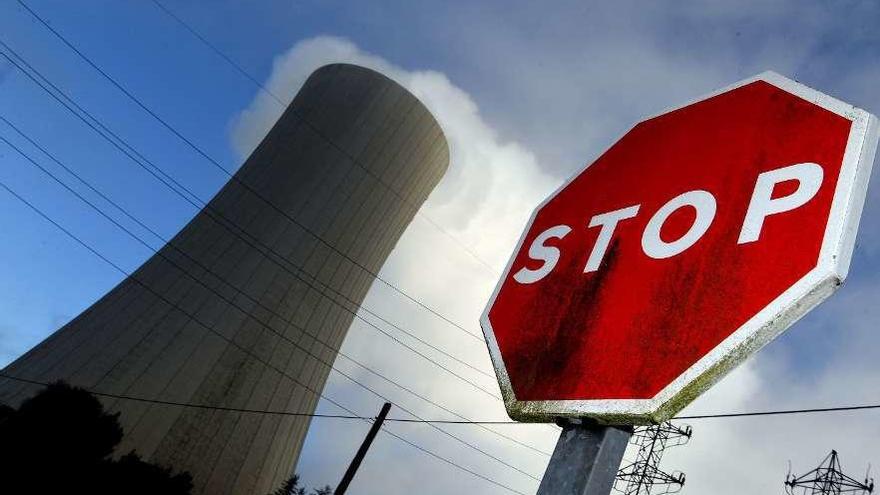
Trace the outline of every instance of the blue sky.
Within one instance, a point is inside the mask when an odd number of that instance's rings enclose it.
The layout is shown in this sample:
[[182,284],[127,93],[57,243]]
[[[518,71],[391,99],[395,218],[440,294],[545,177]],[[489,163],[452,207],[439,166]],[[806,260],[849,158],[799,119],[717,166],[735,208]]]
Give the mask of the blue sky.
[[[873,2],[651,2],[617,2],[585,6],[583,2],[479,2],[204,2],[167,0],[165,4],[257,79],[288,95],[315,64],[341,59],[370,63],[390,72],[438,112],[454,150],[450,172],[424,212],[498,269],[503,264],[529,210],[548,192],[641,118],[769,68],[876,113],[880,112],[880,6]],[[231,172],[246,154],[247,128],[272,124],[272,108],[259,105],[258,88],[149,1],[32,1],[29,5],[157,114]],[[873,402],[880,369],[874,358],[878,290],[880,193],[874,178],[847,287],[692,407],[702,411]],[[123,277],[0,190],[0,358],[0,366],[15,358],[108,291]],[[170,237],[196,212],[60,106],[15,69],[0,58],[0,114],[164,237]],[[227,177],[145,113],[75,55],[14,1],[0,2],[0,39],[140,152],[203,199],[209,199]],[[869,412],[836,429],[840,434],[789,445],[789,439],[837,422],[696,423],[694,445],[673,459],[699,490],[736,475],[736,469],[711,466],[713,449],[752,456],[763,473],[752,489],[777,489],[788,457],[820,460],[833,440],[849,448],[855,465],[880,461],[877,451],[846,432],[879,432]],[[420,279],[413,261],[428,252],[441,258],[437,266],[473,268],[457,244],[436,243],[437,234],[417,220],[382,274],[473,328],[493,277]],[[0,179],[130,271],[151,254],[54,184],[6,145],[0,142]],[[466,489],[491,494],[495,488],[426,460],[389,441],[378,445],[376,464],[366,463],[361,488],[364,493],[380,493],[381,462],[412,463],[398,481],[404,489],[424,476],[441,477],[435,493]],[[320,424],[311,433],[299,468],[310,483],[334,483],[363,427]],[[413,384],[458,404],[469,401],[418,363],[377,342],[366,327],[355,323],[345,349],[398,373],[412,373]],[[367,303],[398,320],[421,324],[450,348],[458,344],[394,296],[374,287]],[[53,170],[59,169],[2,122],[0,134]],[[493,450],[542,473],[544,460],[491,444]],[[511,474],[474,455],[461,461],[501,480]],[[458,301],[442,283],[474,284],[473,301]],[[412,431],[417,438],[451,454],[457,452],[425,432]],[[369,414],[379,409],[376,400],[356,396],[353,406]],[[476,417],[504,416],[496,404],[470,409]],[[553,435],[529,430],[526,437],[552,449]],[[348,386],[331,376],[328,392],[347,394]],[[488,367],[484,348],[461,350]],[[759,456],[747,448],[784,436]],[[240,117],[246,109],[253,110],[257,123]],[[509,481],[528,492],[529,480]]]

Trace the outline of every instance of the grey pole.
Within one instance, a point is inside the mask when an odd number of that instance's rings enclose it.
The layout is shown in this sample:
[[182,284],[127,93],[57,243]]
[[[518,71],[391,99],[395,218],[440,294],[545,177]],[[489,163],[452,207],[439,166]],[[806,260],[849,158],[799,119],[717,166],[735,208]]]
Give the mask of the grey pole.
[[632,434],[632,427],[624,426],[617,427],[596,425],[585,421],[568,420],[561,424],[563,428],[548,466],[538,489],[537,495],[609,495],[627,445]]
[[368,433],[339,484],[334,492],[334,495],[343,495],[346,491],[368,450],[372,442],[383,423],[391,407],[391,403],[385,402],[382,407],[379,414],[376,418]]

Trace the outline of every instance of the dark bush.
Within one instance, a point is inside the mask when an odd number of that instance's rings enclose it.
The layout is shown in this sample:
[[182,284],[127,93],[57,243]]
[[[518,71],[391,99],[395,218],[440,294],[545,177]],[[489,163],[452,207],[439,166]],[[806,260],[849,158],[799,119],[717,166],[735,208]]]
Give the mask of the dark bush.
[[185,473],[175,474],[169,469],[143,461],[133,452],[118,459],[113,458],[114,450],[123,436],[117,414],[108,414],[98,399],[85,390],[57,381],[26,401],[16,410],[7,406],[0,408],[0,482],[4,487],[4,493],[88,493],[96,495],[124,494],[145,495],[150,494],[189,495],[192,486],[190,474]]

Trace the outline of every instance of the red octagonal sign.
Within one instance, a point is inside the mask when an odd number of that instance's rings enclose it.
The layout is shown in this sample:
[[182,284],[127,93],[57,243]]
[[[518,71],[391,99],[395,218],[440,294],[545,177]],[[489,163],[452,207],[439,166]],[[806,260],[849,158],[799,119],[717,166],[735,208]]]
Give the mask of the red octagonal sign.
[[539,421],[561,416],[594,418],[606,423],[641,423],[666,420],[750,354],[765,344],[839,287],[847,273],[877,141],[876,117],[773,73],[764,73],[710,96],[639,123],[593,163],[572,178],[536,209],[481,320],[509,414],[513,419]]

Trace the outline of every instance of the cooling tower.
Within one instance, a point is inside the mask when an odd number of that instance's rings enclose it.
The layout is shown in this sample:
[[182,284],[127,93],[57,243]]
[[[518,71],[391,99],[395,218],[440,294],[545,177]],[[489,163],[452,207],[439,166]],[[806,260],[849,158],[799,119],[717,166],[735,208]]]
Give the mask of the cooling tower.
[[[449,156],[446,140],[435,119],[415,97],[387,77],[359,66],[336,64],[315,70],[269,133],[229,182],[167,245],[91,307],[4,369],[2,373],[41,382],[62,380],[97,392],[230,408],[313,412],[354,314],[405,228],[447,169]],[[196,494],[262,494],[272,491],[292,473],[310,423],[309,418],[202,409],[102,397],[105,407],[118,412],[125,433],[118,454],[135,449],[143,458],[192,473]],[[16,405],[39,390],[39,386],[0,378],[0,401]]]

